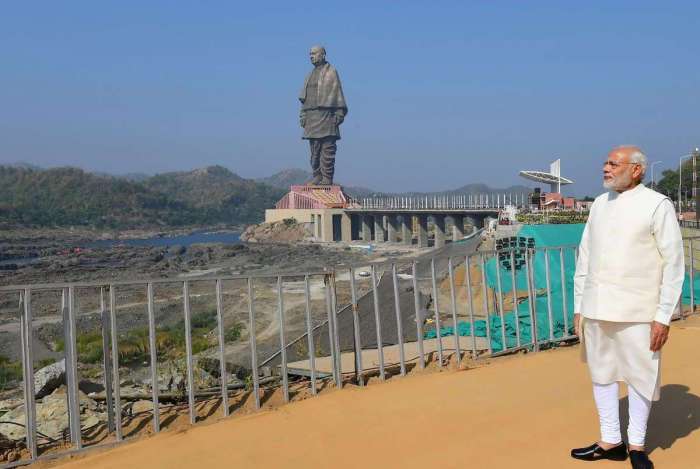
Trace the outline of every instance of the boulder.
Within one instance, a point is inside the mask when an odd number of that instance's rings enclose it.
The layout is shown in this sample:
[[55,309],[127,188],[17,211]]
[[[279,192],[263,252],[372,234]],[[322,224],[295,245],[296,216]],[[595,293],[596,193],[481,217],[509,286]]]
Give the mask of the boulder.
[[[38,432],[54,439],[61,439],[69,428],[68,412],[66,390],[65,386],[61,386],[51,394],[36,402],[36,419]],[[4,423],[0,424],[0,434],[9,439],[15,441],[24,439],[26,434],[25,427],[25,408],[22,404],[1,417]],[[98,404],[83,393],[79,392],[81,428],[85,429],[94,426],[107,419],[106,414],[98,411]]]
[[52,393],[56,389],[63,384],[65,384],[65,358],[59,361],[40,369],[34,373],[34,379],[35,395],[37,399],[41,398]]

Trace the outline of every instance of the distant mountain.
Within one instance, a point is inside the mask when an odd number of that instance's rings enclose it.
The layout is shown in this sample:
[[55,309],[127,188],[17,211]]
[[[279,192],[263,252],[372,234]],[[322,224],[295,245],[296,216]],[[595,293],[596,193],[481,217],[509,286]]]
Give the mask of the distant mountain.
[[284,194],[284,190],[241,177],[222,166],[211,166],[187,172],[175,172],[159,174],[149,178],[142,183],[146,187],[157,192],[167,195],[170,199],[197,210],[201,219],[207,223],[219,222],[228,223],[249,223],[261,221],[264,216],[264,210],[273,206]]
[[[278,188],[288,190],[291,185],[300,185],[305,183],[312,179],[312,173],[295,167],[290,169],[285,169],[271,176],[256,179],[256,181]],[[339,183],[350,196],[355,197],[366,197],[376,192],[374,190],[361,187],[347,186]]]
[[404,196],[404,197],[419,196],[461,195],[480,194],[502,194],[506,193],[515,194],[528,194],[532,192],[532,188],[526,186],[518,185],[511,186],[504,188],[493,188],[485,184],[479,183],[473,183],[462,186],[458,188],[444,191],[422,192],[383,193],[372,193],[358,197],[370,197],[374,196],[381,197]]
[[117,175],[115,177],[127,180],[127,181],[138,182],[142,182],[152,176],[149,175],[144,173],[140,173],[132,172],[133,173],[129,173]]
[[[489,187],[488,185],[479,183],[468,184],[452,190],[428,192],[383,193],[369,188],[353,186],[346,186],[341,183],[339,183],[350,196],[357,198],[370,197],[375,196],[379,197],[386,196],[421,196],[457,194],[501,194],[505,193],[522,194],[529,194],[532,190],[530,187],[519,185],[510,186],[502,189]],[[256,181],[284,190],[288,190],[291,185],[303,184],[312,178],[311,172],[296,168],[283,170],[271,176],[256,179]]]
[[241,177],[220,166],[209,167],[188,172],[168,173],[151,177],[139,183],[112,176],[97,175],[75,168],[58,168],[39,170],[0,166],[0,224],[30,226],[70,226],[74,225],[119,228],[216,224],[243,224],[261,222],[265,209],[270,207],[283,195],[283,191]]
[[0,165],[1,166],[3,166],[12,168],[29,169],[38,170],[43,169],[40,167],[29,163],[23,162],[17,162],[13,163],[5,164]]
[[502,189],[498,188],[491,188],[490,186],[483,184],[475,183],[473,184],[468,184],[452,191],[448,191],[448,193],[471,194],[497,193],[501,194],[506,193],[516,193],[520,194],[523,193],[527,194],[532,192],[532,188],[527,186],[517,185],[510,186]]
[[95,175],[76,168],[55,168],[46,170],[0,167],[0,219],[3,223],[30,226],[65,226],[80,225],[114,227],[134,227],[148,225],[166,225],[177,219],[184,208],[162,194],[150,190],[140,185],[115,178]]
[[257,179],[256,181],[275,187],[288,190],[291,185],[300,185],[305,183],[312,178],[312,174],[304,170],[296,168],[292,168],[290,169],[285,169],[271,176]]

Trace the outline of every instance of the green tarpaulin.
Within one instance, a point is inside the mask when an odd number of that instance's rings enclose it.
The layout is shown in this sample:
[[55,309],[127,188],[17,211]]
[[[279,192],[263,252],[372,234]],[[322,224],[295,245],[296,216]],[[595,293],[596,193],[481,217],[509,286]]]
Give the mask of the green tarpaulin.
[[[524,225],[517,235],[517,242],[534,243],[535,248],[558,247],[549,251],[547,257],[542,250],[536,251],[533,262],[534,289],[536,293],[534,308],[537,324],[537,337],[539,341],[546,340],[552,336],[556,339],[573,334],[573,278],[575,270],[575,247],[579,244],[584,226],[583,224],[553,224],[551,225]],[[487,287],[496,293],[500,289],[504,298],[512,298],[513,273],[509,255],[501,259],[493,257],[488,260],[485,270]],[[517,306],[517,319],[519,326],[521,344],[532,343],[530,301],[526,298],[520,300]],[[492,350],[496,352],[503,350],[503,338],[501,316],[494,311],[490,311],[488,323]],[[516,312],[512,310],[504,311],[506,348],[517,346],[516,323]],[[515,269],[515,285],[521,296],[527,292],[527,279],[525,265]],[[477,337],[487,337],[486,320],[476,320],[475,325],[475,333]],[[690,285],[689,276],[687,273],[683,287],[682,300],[684,304],[690,304]],[[460,336],[471,336],[471,323],[459,321],[457,329]],[[452,325],[440,329],[440,336],[452,336],[454,332]],[[695,299],[700,298],[700,278],[696,278],[694,283]],[[425,338],[435,338],[437,335],[435,329],[425,332]],[[547,259],[549,263],[549,275],[550,293],[548,298],[547,291]],[[564,310],[566,314],[568,331],[565,331]],[[562,288],[562,265],[564,273],[564,288]],[[549,305],[551,305],[551,328],[550,321]]]

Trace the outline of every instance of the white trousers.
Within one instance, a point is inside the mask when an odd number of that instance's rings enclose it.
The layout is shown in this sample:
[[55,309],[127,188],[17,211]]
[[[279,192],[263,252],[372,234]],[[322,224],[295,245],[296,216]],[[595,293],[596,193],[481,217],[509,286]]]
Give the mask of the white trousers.
[[[594,397],[599,415],[601,434],[601,441],[612,444],[617,444],[622,441],[620,429],[619,412],[619,383],[614,383],[602,385],[594,383],[593,388]],[[644,446],[647,424],[652,402],[638,393],[633,386],[628,385],[629,405],[629,423],[627,431],[629,445]]]

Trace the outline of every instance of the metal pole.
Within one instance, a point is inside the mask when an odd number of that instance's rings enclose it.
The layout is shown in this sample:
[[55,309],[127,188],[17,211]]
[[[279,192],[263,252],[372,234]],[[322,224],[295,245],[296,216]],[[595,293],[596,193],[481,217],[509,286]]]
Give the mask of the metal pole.
[[20,337],[22,350],[23,376],[24,404],[25,412],[26,446],[30,453],[31,460],[35,460],[38,456],[37,445],[37,433],[36,410],[34,378],[33,355],[32,347],[33,343],[32,324],[31,293],[31,289],[24,289],[24,295],[20,294]]
[[108,422],[108,432],[114,431],[114,410],[112,397],[113,393],[111,370],[111,362],[109,346],[110,337],[109,332],[109,316],[106,307],[104,293],[104,287],[100,287],[100,304],[101,326],[103,354],[103,370],[105,385],[105,392]]
[[379,366],[380,376],[381,380],[385,380],[384,358],[383,351],[383,343],[381,329],[381,323],[379,309],[379,304],[377,288],[376,269],[373,264],[371,267],[371,275],[373,298],[375,318],[376,334],[377,347]]
[[337,383],[338,388],[342,388],[342,368],[340,346],[339,333],[337,319],[337,310],[336,279],[335,272],[330,273],[330,281],[331,303],[333,323],[333,331],[335,351],[335,356],[337,372]]
[[225,358],[225,339],[223,315],[223,305],[221,280],[217,279],[215,284],[216,298],[217,327],[218,337],[220,369],[221,389],[222,398],[223,414],[226,418],[229,414],[228,390],[227,389],[228,377]]
[[433,297],[434,314],[437,340],[438,356],[438,362],[441,369],[443,365],[443,351],[440,322],[439,311],[438,291],[437,286],[435,264],[435,259],[431,257],[431,274]]
[[496,255],[494,259],[495,260],[496,266],[497,293],[499,313],[501,325],[502,351],[507,350],[506,326],[504,317],[503,302],[502,281],[500,269],[501,265],[500,260]]
[[412,270],[414,297],[415,318],[417,334],[417,340],[419,356],[418,361],[420,369],[424,369],[425,367],[423,336],[423,321],[421,315],[420,292],[419,293],[417,274],[417,266],[416,261],[413,261],[412,266]]
[[280,327],[279,336],[280,334],[281,360],[281,369],[283,388],[283,393],[285,402],[289,402],[289,386],[287,368],[286,340],[285,331],[285,321],[283,295],[283,284],[282,277],[278,276],[277,280],[278,284],[277,286],[278,290],[278,308]]
[[71,436],[71,440],[77,450],[82,448],[82,441],[80,419],[80,409],[78,395],[79,391],[78,387],[77,368],[76,325],[75,310],[74,287],[68,287],[68,325],[65,349],[69,351],[68,355],[71,360],[66,359],[67,397],[69,401],[69,423]]
[[152,397],[153,407],[153,426],[156,433],[160,431],[159,400],[159,387],[157,369],[157,355],[155,329],[155,316],[154,309],[153,284],[149,282],[147,286],[148,317],[149,331],[150,366],[151,370]]
[[255,399],[255,405],[256,409],[260,409],[259,382],[257,352],[255,332],[255,319],[254,298],[253,281],[251,277],[247,277],[249,312],[249,338],[251,354],[251,368],[253,384],[253,392]]
[[359,318],[359,312],[357,300],[354,269],[350,267],[349,272],[350,278],[352,307],[355,356],[355,369],[356,381],[360,386],[364,386],[364,372],[362,362],[362,351]]
[[465,284],[467,291],[467,295],[469,311],[468,310],[470,321],[471,330],[472,354],[472,358],[476,358],[476,333],[475,328],[474,309],[472,288],[470,266],[470,256],[468,254],[465,258]]
[[486,324],[486,335],[489,354],[492,354],[493,352],[491,340],[490,315],[488,308],[488,297],[486,281],[485,266],[485,255],[482,253],[480,256],[481,278],[482,288],[482,303],[484,310]]
[[517,291],[517,283],[515,261],[515,248],[511,247],[510,253],[511,271],[512,292],[513,302],[513,311],[515,323],[516,343],[518,348],[521,346],[521,341],[520,326],[518,306]]
[[562,294],[563,321],[564,325],[564,332],[563,336],[565,337],[569,335],[568,311],[567,310],[567,291],[565,277],[565,267],[564,250],[563,246],[560,250],[560,270]]
[[553,318],[551,296],[550,268],[549,252],[548,248],[544,248],[545,268],[546,289],[547,299],[547,306],[549,329],[549,337],[550,341],[554,341],[554,331]]
[[190,423],[193,424],[197,421],[197,410],[194,405],[194,361],[192,355],[192,314],[190,310],[190,284],[186,279],[182,285],[182,300],[184,304],[185,320],[185,353],[187,357],[187,400],[189,404],[190,412]]
[[402,376],[405,376],[406,372],[403,331],[402,326],[402,321],[399,297],[399,287],[396,269],[396,265],[395,262],[392,266],[392,273],[394,297],[396,319],[397,323],[397,340],[399,348],[400,370]]
[[531,267],[532,267],[531,250],[530,248],[526,248],[525,253],[525,257],[526,265],[525,263],[527,278],[527,284],[529,304],[529,308],[531,317],[531,333],[534,350],[535,352],[539,351],[539,347],[537,327],[536,304],[535,306],[536,298],[534,280]]
[[688,240],[690,244],[689,248],[690,252],[690,294],[691,312],[694,313],[695,311],[695,307],[694,284],[694,252],[693,239]]
[[334,338],[334,319],[332,311],[333,309],[331,296],[330,279],[330,275],[326,274],[324,279],[325,289],[326,311],[327,315],[328,333],[330,357],[332,365],[333,375],[334,380],[337,386],[340,379],[338,375],[336,352],[336,348]]
[[448,271],[450,282],[451,306],[451,310],[453,322],[453,332],[455,345],[455,349],[458,368],[461,363],[461,355],[457,317],[456,294],[452,257],[448,258]]
[[114,285],[110,285],[109,293],[110,303],[110,329],[111,337],[112,365],[114,404],[115,414],[115,424],[116,440],[119,441],[123,440],[121,413],[120,384],[119,369],[118,337],[117,333],[116,310],[116,290]]
[[311,388],[312,395],[317,395],[316,383],[315,360],[315,348],[312,329],[310,298],[309,275],[304,276],[305,309],[307,332],[307,340],[309,357]]

